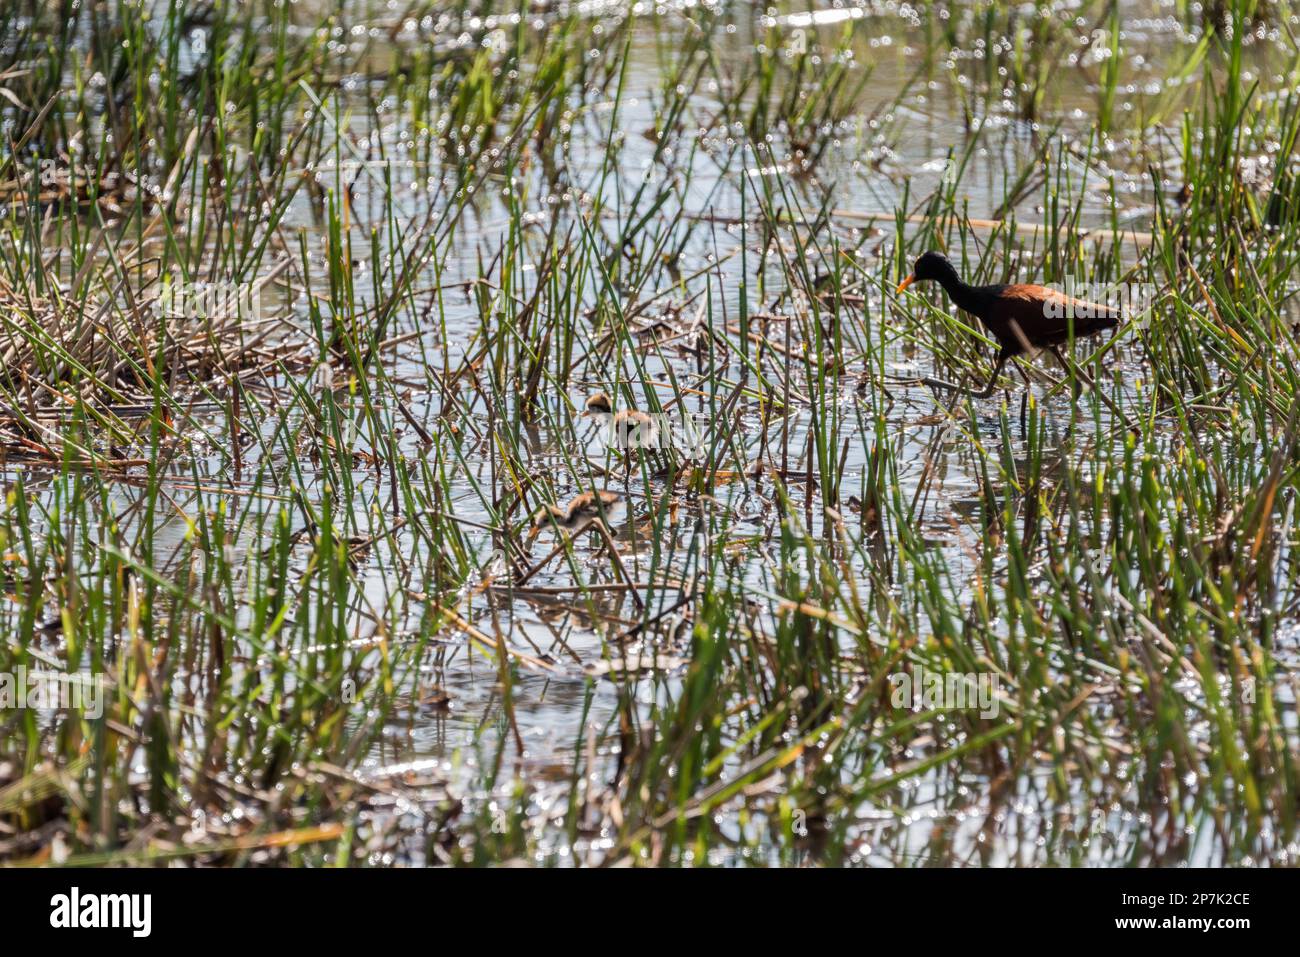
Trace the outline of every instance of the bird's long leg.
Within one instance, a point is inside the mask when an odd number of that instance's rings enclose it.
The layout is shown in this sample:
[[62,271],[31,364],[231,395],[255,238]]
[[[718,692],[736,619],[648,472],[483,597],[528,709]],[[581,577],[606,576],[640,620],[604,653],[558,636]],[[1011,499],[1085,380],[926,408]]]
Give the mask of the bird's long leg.
[[630,576],[624,564],[620,553],[611,533],[603,521],[597,520],[594,524],[596,530],[604,540],[613,564],[619,575],[628,587],[628,591],[639,612],[644,611],[645,606],[644,601],[636,587],[636,579]]
[[1083,381],[1086,386],[1101,398],[1113,414],[1123,422],[1129,430],[1136,431],[1136,428],[1123,411],[1105,392],[1097,387],[1094,381],[1087,371],[1066,358],[1061,352],[1059,346],[1053,346],[1049,350],[1067,374],[1075,376]]
[[1019,421],[1022,439],[1026,433],[1027,417],[1027,406],[1028,400],[1032,387],[1028,376],[1021,365],[1017,364],[1016,369],[1023,381],[1025,387],[1021,399]]
[[940,388],[948,390],[974,398],[989,398],[996,390],[996,385],[1002,369],[1009,358],[1005,353],[1000,353],[993,373],[984,389],[979,391],[941,380],[925,377],[915,380],[921,384],[934,388]]
[[[588,427],[582,430],[580,434],[576,434],[577,439],[582,448],[586,449],[590,447],[594,438],[599,435],[602,428],[602,423],[597,420],[588,423]],[[590,414],[584,413],[582,417],[586,417]],[[595,419],[594,415],[590,418]]]

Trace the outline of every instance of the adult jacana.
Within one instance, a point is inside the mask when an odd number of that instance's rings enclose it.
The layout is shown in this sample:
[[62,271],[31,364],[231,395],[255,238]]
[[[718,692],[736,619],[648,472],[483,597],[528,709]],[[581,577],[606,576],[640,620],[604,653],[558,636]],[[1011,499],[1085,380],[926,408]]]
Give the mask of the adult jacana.
[[965,393],[977,398],[985,398],[993,393],[1002,368],[1013,357],[1043,349],[1050,350],[1066,370],[1071,371],[1057,348],[1073,339],[1086,338],[1117,326],[1122,318],[1120,312],[1107,306],[1069,296],[1044,286],[1029,284],[1007,284],[972,286],[964,282],[951,262],[942,254],[931,251],[923,254],[915,261],[912,274],[896,287],[899,294],[915,282],[937,281],[955,305],[979,319],[999,343],[1000,348],[993,374],[984,390],[978,392],[936,379],[922,379],[922,383]]

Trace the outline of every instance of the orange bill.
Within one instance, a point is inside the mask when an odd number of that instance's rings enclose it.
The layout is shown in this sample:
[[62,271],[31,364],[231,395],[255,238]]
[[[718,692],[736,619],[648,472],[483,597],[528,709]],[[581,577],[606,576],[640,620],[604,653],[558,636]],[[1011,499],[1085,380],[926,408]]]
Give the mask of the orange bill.
[[910,275],[899,284],[896,290],[896,294],[900,294],[909,286],[916,281],[915,275]]

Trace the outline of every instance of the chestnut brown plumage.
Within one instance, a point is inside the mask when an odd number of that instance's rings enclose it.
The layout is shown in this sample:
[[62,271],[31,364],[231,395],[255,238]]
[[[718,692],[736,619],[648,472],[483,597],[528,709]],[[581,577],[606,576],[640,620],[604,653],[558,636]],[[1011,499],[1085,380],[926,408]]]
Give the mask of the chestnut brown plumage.
[[963,392],[981,398],[992,395],[1002,368],[1009,359],[1036,349],[1050,349],[1065,366],[1064,360],[1055,349],[1072,338],[1084,338],[1117,326],[1123,317],[1118,311],[1104,305],[1072,297],[1044,286],[1029,284],[1010,284],[971,286],[963,281],[950,261],[939,252],[926,252],[916,260],[912,274],[897,287],[898,294],[915,282],[938,281],[955,305],[979,319],[1000,345],[993,375],[985,389],[979,392],[938,380],[924,379],[924,383]]

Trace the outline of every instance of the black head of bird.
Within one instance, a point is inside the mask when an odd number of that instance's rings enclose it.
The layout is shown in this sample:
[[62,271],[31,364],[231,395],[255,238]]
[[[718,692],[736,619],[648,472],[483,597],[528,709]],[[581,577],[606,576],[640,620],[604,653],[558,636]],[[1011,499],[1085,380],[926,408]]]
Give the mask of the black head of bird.
[[912,272],[896,289],[899,294],[915,282],[938,281],[947,288],[950,282],[961,282],[956,269],[948,258],[942,254],[934,251],[928,251],[916,259]]

